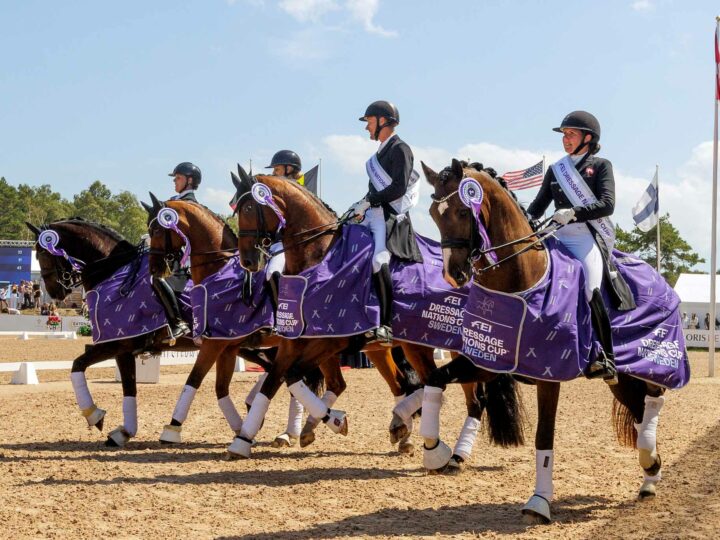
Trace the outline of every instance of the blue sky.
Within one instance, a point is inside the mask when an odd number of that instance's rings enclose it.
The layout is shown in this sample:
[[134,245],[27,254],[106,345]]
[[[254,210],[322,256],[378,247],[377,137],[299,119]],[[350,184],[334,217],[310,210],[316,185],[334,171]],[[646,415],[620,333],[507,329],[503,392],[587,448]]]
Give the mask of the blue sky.
[[[201,167],[205,179],[198,196],[214,209],[225,212],[231,189],[229,171],[236,162],[264,165],[277,148],[298,150],[308,168],[323,158],[323,197],[339,212],[364,195],[367,181],[363,164],[374,148],[357,120],[368,103],[379,98],[394,101],[402,112],[399,132],[422,160],[439,169],[453,156],[480,161],[503,172],[528,166],[545,156],[560,158],[560,137],[550,130],[572,109],[587,109],[597,115],[603,127],[603,155],[614,163],[618,185],[616,221],[626,228],[631,224],[630,210],[660,164],[661,206],[696,250],[709,259],[714,18],[720,11],[717,2],[657,0],[534,2],[394,0],[211,0],[189,2],[158,0],[152,2],[30,1],[0,4],[0,174],[12,183],[49,184],[68,197],[100,178],[113,190],[128,189],[147,201],[147,189],[169,198],[172,186],[166,175],[178,161],[191,160]],[[427,213],[428,189],[412,217],[421,233],[436,235]],[[530,201],[534,191],[527,190],[520,197]]]

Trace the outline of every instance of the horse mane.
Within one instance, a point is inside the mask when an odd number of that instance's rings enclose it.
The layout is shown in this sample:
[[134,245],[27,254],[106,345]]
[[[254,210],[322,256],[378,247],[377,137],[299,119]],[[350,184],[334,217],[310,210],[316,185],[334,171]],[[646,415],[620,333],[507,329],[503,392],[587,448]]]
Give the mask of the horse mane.
[[[323,207],[329,212],[336,218],[338,217],[336,212],[324,201],[304,186],[300,185],[296,181],[292,180],[286,180],[291,184],[309,196],[309,198],[318,204]],[[276,178],[282,179],[282,177],[271,175],[262,175],[265,176],[270,176]]]
[[[495,169],[488,167],[483,167],[483,164],[479,162],[468,163],[467,161],[461,160],[459,161],[463,169],[473,169],[479,172],[484,172],[509,195],[528,222],[530,222],[530,216],[524,206],[520,203],[515,194],[508,186],[503,177],[498,177]],[[446,182],[453,176],[452,167],[447,165],[438,175],[440,179],[444,184]]]
[[74,216],[68,218],[60,219],[43,226],[43,227],[47,227],[50,225],[57,225],[65,223],[83,225],[88,226],[105,234],[119,243],[124,242],[132,245],[129,241],[114,229],[106,225],[97,222],[91,221],[79,216]]
[[229,225],[225,221],[225,220],[209,208],[197,202],[191,201],[177,201],[179,202],[183,202],[195,205],[207,211],[208,214],[219,224],[223,226],[223,234],[228,233],[230,234],[235,243],[237,243],[238,237]]

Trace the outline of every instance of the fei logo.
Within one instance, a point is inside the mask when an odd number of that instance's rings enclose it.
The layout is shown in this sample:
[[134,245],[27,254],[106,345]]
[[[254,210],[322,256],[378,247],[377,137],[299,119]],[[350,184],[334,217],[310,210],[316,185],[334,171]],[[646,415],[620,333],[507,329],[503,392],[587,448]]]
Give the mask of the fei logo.
[[483,331],[484,332],[492,332],[492,325],[482,321],[481,321],[476,320],[471,322],[471,328],[472,328]]

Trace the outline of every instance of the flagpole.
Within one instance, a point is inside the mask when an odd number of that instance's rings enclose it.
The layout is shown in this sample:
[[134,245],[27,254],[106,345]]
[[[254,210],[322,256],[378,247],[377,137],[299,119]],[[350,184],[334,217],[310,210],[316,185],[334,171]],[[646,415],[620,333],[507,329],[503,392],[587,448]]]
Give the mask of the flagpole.
[[657,258],[656,262],[657,266],[657,271],[660,275],[661,271],[661,259],[660,236],[660,215],[661,217],[659,206],[659,167],[656,163],[656,174],[655,174],[657,181],[656,186],[657,208],[656,239],[656,248]]
[[716,67],[714,102],[714,120],[713,165],[712,210],[711,258],[710,285],[710,308],[709,341],[709,377],[715,377],[715,361],[714,357],[715,349],[716,292],[716,271],[717,217],[717,187],[718,165],[718,103],[720,99],[720,60],[718,57],[718,40],[720,36],[720,15],[716,19],[715,55]]

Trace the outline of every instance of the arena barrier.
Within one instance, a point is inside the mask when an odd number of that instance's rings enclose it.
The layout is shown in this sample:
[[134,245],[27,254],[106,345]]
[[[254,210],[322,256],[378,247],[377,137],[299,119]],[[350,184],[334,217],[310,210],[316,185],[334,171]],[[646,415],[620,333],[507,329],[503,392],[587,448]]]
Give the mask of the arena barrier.
[[[136,357],[136,379],[138,383],[159,383],[160,366],[194,365],[197,355],[197,351],[165,351],[157,356]],[[53,361],[19,362],[0,363],[0,372],[13,372],[11,384],[39,384],[37,371],[44,370],[71,370],[73,360],[68,361]],[[88,368],[115,368],[115,380],[120,382],[120,376],[115,360],[111,359],[100,362]],[[235,372],[242,372],[246,370],[244,358],[236,357]]]
[[0,337],[7,336],[18,336],[18,339],[24,340],[28,340],[32,337],[51,339],[70,339],[74,340],[77,339],[77,333],[73,331],[0,331]]

